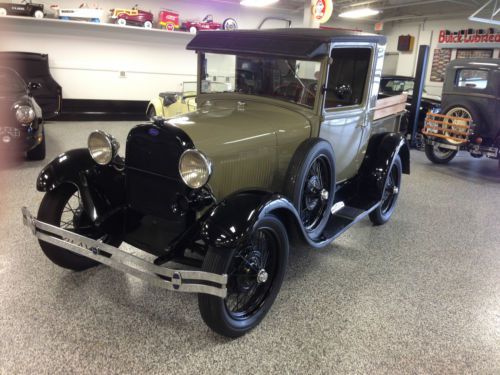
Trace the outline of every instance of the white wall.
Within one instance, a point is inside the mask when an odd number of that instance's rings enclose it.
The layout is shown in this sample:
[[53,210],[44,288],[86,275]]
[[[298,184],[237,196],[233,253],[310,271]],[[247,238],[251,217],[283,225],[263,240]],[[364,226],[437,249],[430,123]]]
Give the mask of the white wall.
[[[178,90],[182,82],[196,80],[196,54],[184,48],[193,36],[188,33],[172,33],[132,28],[109,27],[84,23],[40,20],[8,17],[0,19],[0,50],[49,53],[51,72],[56,80],[62,85],[64,98],[80,99],[149,100],[161,91]],[[294,27],[302,26],[303,14],[289,12],[279,9],[244,8],[238,4],[220,1],[200,0],[170,0],[166,2],[154,0],[142,0],[140,9],[151,10],[156,16],[161,6],[167,3],[169,8],[179,12],[182,20],[188,18],[203,18],[207,13],[214,14],[214,21],[221,21],[228,17],[236,18],[240,28],[256,28],[262,19],[267,16],[284,16],[292,19]],[[115,0],[103,0],[98,3],[103,9],[108,10],[121,3]],[[63,7],[79,7],[81,0],[67,0],[58,2]],[[120,78],[120,71],[125,71],[125,78]],[[49,8],[54,2],[43,2]],[[284,24],[272,24],[268,26],[278,27]]]
[[[384,29],[383,34],[387,36],[388,40],[387,52],[394,52],[399,54],[397,69],[397,74],[413,76],[415,73],[418,50],[420,45],[430,45],[429,63],[427,69],[425,90],[434,95],[441,95],[443,83],[438,82],[431,82],[430,79],[434,49],[438,47],[438,41],[439,31],[445,29],[452,31],[456,31],[467,28],[482,29],[489,27],[486,24],[469,21],[463,18],[459,19],[452,19],[432,20],[417,22],[402,21],[384,25]],[[398,37],[401,35],[409,35],[415,36],[415,45],[412,52],[397,52]],[[500,45],[494,52],[494,57],[498,57]]]

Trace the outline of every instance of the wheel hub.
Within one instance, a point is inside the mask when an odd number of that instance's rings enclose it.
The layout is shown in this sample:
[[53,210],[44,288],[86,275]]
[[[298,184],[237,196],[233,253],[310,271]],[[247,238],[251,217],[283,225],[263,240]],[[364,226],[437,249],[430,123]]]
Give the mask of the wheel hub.
[[260,269],[257,275],[257,283],[260,284],[267,282],[268,278],[268,273],[264,270],[266,269]]

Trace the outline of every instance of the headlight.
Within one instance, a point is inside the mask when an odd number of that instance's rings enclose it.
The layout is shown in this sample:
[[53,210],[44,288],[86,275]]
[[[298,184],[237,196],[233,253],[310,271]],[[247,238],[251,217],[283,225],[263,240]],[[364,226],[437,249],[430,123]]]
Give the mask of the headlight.
[[24,125],[28,125],[28,124],[32,123],[35,118],[35,114],[34,110],[30,106],[22,105],[17,107],[15,115],[18,122]]
[[100,130],[96,130],[89,135],[88,142],[88,148],[91,156],[97,164],[104,165],[109,164],[117,154],[120,145],[116,139],[110,135]]
[[208,182],[212,172],[212,166],[210,161],[204,154],[197,150],[191,149],[187,150],[181,155],[179,163],[179,172],[185,184],[194,190],[202,187]]

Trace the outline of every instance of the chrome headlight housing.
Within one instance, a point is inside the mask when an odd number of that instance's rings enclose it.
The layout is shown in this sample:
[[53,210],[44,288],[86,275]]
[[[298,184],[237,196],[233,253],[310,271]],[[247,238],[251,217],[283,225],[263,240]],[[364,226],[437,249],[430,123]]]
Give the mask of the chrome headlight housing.
[[184,183],[189,187],[193,189],[197,189],[203,187],[208,181],[212,173],[212,163],[203,153],[195,149],[189,149],[182,154],[179,161],[179,173]]
[[102,165],[106,165],[110,163],[116,156],[118,152],[120,145],[118,141],[112,136],[100,130],[96,130],[89,135],[88,142],[88,148],[91,156],[97,164]]
[[18,105],[15,112],[16,119],[19,123],[26,126],[32,123],[36,117],[34,109],[30,106],[26,105]]

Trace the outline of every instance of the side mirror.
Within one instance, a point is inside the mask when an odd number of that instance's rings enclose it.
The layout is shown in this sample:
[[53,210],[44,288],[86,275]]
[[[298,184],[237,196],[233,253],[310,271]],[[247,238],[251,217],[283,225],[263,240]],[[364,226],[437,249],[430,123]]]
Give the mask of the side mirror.
[[350,85],[346,84],[342,84],[335,87],[334,92],[339,99],[346,99],[352,96],[352,89]]
[[41,88],[42,86],[42,84],[38,82],[29,82],[28,84],[28,88],[31,90],[35,90]]

